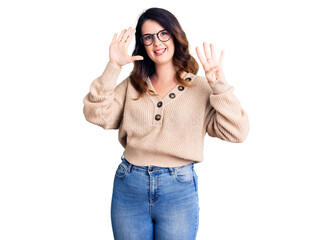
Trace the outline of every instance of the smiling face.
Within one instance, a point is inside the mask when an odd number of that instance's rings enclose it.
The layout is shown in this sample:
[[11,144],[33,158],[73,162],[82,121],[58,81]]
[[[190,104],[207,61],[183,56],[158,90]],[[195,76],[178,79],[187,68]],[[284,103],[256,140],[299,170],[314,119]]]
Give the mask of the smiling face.
[[150,45],[145,47],[147,54],[154,63],[158,65],[170,63],[172,63],[172,59],[174,54],[175,49],[174,44],[172,37],[167,41],[165,42],[160,41],[157,36],[157,33],[164,29],[160,24],[155,21],[151,20],[146,20],[143,24],[141,30],[142,28],[142,35],[149,34],[155,34],[154,37],[154,42]]

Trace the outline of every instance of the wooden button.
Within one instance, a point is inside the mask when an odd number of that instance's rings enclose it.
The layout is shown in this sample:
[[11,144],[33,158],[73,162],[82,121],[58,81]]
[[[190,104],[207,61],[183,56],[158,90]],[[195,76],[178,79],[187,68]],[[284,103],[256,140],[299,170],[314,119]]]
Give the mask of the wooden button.
[[184,86],[180,86],[182,85],[178,86],[178,90],[181,91],[185,90],[184,89]]
[[170,93],[169,96],[171,99],[175,98],[176,95],[174,93]]
[[156,114],[155,116],[155,120],[159,121],[161,119],[161,115],[160,114]]

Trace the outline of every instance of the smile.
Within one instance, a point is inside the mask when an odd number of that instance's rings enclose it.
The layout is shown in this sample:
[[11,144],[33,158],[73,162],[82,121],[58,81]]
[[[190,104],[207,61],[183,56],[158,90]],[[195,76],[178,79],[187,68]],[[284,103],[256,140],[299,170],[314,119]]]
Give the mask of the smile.
[[159,49],[153,52],[158,56],[160,56],[164,54],[166,50],[166,48],[162,49]]

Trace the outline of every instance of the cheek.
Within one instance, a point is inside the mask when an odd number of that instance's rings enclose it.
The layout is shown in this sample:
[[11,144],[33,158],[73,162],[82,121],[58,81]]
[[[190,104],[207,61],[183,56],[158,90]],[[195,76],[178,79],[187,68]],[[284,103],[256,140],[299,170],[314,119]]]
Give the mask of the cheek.
[[168,46],[169,50],[173,56],[175,49],[175,47],[173,42],[174,41],[170,42],[170,43]]
[[152,48],[148,47],[145,47],[146,52],[149,57],[152,57],[153,55],[153,53]]
[[175,52],[175,50],[174,46],[170,46],[172,47],[169,47],[169,52],[171,56],[173,56]]

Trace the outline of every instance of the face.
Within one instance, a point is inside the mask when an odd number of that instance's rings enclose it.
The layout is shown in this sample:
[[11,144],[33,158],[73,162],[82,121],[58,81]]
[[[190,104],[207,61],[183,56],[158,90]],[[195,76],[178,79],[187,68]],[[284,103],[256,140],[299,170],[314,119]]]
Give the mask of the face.
[[174,42],[172,38],[172,36],[168,41],[164,42],[160,41],[157,36],[158,32],[164,29],[161,25],[155,21],[151,20],[146,20],[142,26],[141,31],[142,29],[142,35],[147,34],[155,34],[154,37],[154,41],[151,45],[147,46],[145,46],[146,51],[151,60],[156,64],[163,64],[172,63],[172,59],[174,54]]

